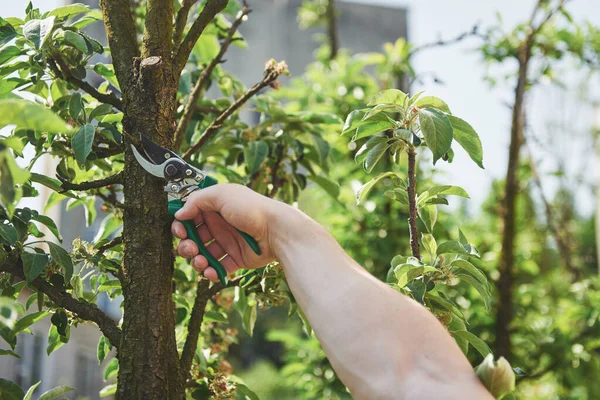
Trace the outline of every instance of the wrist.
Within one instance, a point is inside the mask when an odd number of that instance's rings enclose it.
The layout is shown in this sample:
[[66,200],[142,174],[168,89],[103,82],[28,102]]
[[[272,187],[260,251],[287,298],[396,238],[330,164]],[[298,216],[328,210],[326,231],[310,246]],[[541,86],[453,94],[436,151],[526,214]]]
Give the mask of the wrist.
[[328,232],[319,224],[300,210],[284,203],[273,201],[277,204],[270,208],[269,213],[269,224],[268,233],[270,246],[276,258],[281,260],[286,249],[290,249],[293,247],[317,240],[321,240],[324,236],[330,236]]

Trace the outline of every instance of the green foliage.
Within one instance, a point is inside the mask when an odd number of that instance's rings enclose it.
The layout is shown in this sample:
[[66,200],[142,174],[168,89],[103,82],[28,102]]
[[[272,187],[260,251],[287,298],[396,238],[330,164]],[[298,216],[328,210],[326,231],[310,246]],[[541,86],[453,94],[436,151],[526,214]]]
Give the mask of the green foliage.
[[[496,187],[476,221],[459,212],[444,213],[440,207],[469,196],[461,187],[439,183],[435,171],[417,167],[415,199],[409,199],[406,152],[419,152],[421,160],[453,162],[455,142],[462,147],[477,166],[483,169],[483,147],[475,128],[452,113],[445,101],[427,93],[410,96],[394,85],[416,75],[409,61],[414,47],[401,38],[376,52],[352,55],[343,50],[331,61],[325,47],[317,51],[317,60],[284,88],[252,98],[250,107],[260,115],[257,125],[250,125],[236,112],[221,125],[217,134],[190,159],[195,166],[210,170],[219,180],[244,184],[265,195],[299,206],[326,226],[352,256],[377,277],[427,307],[443,323],[475,366],[491,351],[487,344],[493,342],[493,299],[499,238],[496,206],[501,195]],[[6,127],[0,139],[0,263],[20,257],[27,282],[42,278],[84,304],[94,304],[102,292],[114,301],[123,293],[119,279],[122,245],[104,248],[121,229],[123,217],[122,190],[120,183],[89,190],[66,190],[80,183],[105,178],[120,172],[123,164],[123,113],[107,101],[119,88],[113,64],[96,62],[94,56],[106,52],[101,44],[82,30],[102,18],[100,12],[74,3],[43,14],[30,5],[23,18],[0,18],[0,127]],[[600,391],[595,378],[598,372],[598,281],[587,276],[571,283],[559,262],[529,195],[525,193],[520,205],[516,315],[513,341],[517,343],[514,363],[531,375],[551,369],[540,382],[571,398],[597,398]],[[290,316],[298,316],[307,334],[313,331],[287,288],[280,265],[272,264],[256,271],[239,271],[240,287],[224,291],[208,303],[193,364],[189,396],[200,398],[215,396],[255,399],[260,379],[242,381],[232,373],[230,347],[244,341],[255,343],[265,340],[282,344],[281,372],[272,371],[267,399],[351,398],[328,362],[315,337],[288,329],[273,329],[262,310],[288,304]],[[34,290],[24,306],[15,301],[26,284],[0,276],[0,336],[12,350],[0,350],[0,355],[14,357],[18,334],[50,315],[47,355],[69,342],[71,327],[83,321]],[[560,9],[560,23],[544,25],[533,49],[539,60],[558,60],[569,54],[582,64],[591,65],[598,59],[600,31],[591,25],[573,25],[566,10]],[[216,118],[246,91],[246,87],[219,62],[207,81],[213,97],[199,97],[179,151],[186,152]],[[51,190],[45,211],[61,203],[68,209],[84,211],[88,226],[101,219],[96,237],[89,244],[80,239],[60,245],[50,241],[62,237],[53,219],[17,204],[22,197],[37,197],[37,184]],[[224,13],[211,22],[194,48],[178,85],[177,100],[184,105],[203,69],[217,55],[231,16],[239,12],[239,3],[231,0]],[[178,347],[182,349],[196,292],[196,274],[186,260],[176,260],[173,283]],[[515,57],[528,28],[523,25],[508,33],[494,28],[481,48],[486,61],[499,62]],[[324,23],[327,1],[304,1],[298,20],[305,27]],[[110,381],[118,372],[118,360],[111,355],[112,346],[104,336],[97,345],[97,360],[105,366],[103,378]],[[407,219],[412,201],[416,205],[422,257],[397,255],[410,253]],[[27,390],[0,379],[2,398],[30,398],[39,383]],[[100,81],[97,92],[107,97],[91,96],[72,82],[89,80],[92,74]],[[549,63],[543,62],[530,81],[543,77],[558,82],[558,75]],[[41,156],[57,159],[56,171],[31,172]],[[134,10],[138,33],[143,31],[145,7],[137,5]],[[521,393],[534,393],[538,381],[522,378]],[[62,386],[42,395],[44,399],[59,397],[72,389]],[[114,395],[117,385],[108,384],[99,395]],[[248,46],[238,32],[231,45]],[[35,155],[29,163],[23,161],[24,150]],[[579,235],[589,237],[590,227]],[[459,224],[473,241],[469,243]]]

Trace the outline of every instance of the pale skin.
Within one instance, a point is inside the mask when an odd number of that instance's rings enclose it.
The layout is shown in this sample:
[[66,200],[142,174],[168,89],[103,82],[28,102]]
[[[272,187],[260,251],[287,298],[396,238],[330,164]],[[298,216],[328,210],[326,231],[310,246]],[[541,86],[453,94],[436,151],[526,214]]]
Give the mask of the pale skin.
[[[240,268],[249,269],[259,268],[276,259],[282,264],[290,288],[312,327],[337,375],[350,390],[354,399],[492,399],[475,374],[468,361],[447,331],[429,311],[408,297],[399,293],[369,274],[349,256],[323,227],[295,208],[260,195],[243,186],[230,184],[221,184],[194,192],[175,217],[180,220],[193,219],[197,225],[200,237],[205,243],[215,239],[207,248],[214,257],[220,258],[228,254],[221,262],[230,274]],[[217,273],[199,253],[196,244],[187,238],[183,225],[175,220],[172,226],[173,235],[181,239],[178,249],[180,256],[192,259],[192,266],[210,280],[218,281]],[[257,240],[263,255],[257,256],[244,241],[235,228],[247,232]]]

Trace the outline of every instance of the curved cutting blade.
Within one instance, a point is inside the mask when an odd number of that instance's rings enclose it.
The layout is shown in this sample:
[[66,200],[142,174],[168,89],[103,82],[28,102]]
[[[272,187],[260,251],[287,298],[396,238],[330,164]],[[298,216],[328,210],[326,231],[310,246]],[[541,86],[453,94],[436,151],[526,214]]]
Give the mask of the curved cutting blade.
[[134,145],[131,146],[134,156],[140,165],[149,173],[160,178],[164,178],[164,166],[169,160],[165,160],[162,164],[158,165],[148,161],[145,157],[140,154]]

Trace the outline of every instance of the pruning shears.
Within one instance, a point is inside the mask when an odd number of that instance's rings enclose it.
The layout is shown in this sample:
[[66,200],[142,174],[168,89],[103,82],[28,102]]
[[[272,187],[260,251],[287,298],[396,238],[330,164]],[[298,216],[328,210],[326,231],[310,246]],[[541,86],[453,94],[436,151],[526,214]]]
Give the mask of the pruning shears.
[[[172,217],[181,208],[192,192],[217,184],[217,180],[187,163],[175,153],[153,142],[142,135],[141,140],[141,153],[133,144],[131,147],[134,155],[139,164],[150,174],[168,180],[165,189],[169,196],[168,211]],[[221,262],[211,255],[200,238],[193,220],[181,221],[186,230],[188,238],[194,241],[198,247],[199,251],[208,261],[209,265],[215,269],[222,285],[227,285],[227,273]],[[238,230],[241,235],[255,253],[260,256],[261,251],[256,240],[246,233]]]

